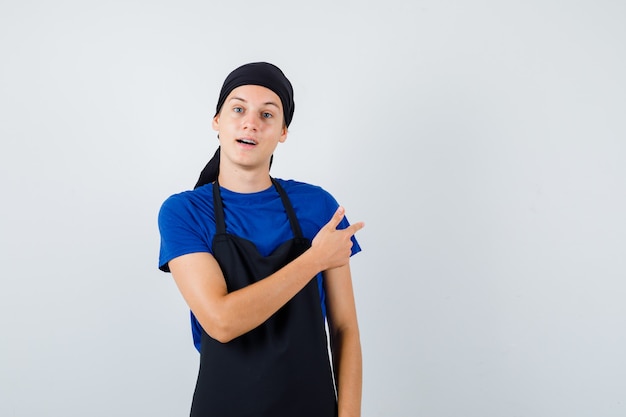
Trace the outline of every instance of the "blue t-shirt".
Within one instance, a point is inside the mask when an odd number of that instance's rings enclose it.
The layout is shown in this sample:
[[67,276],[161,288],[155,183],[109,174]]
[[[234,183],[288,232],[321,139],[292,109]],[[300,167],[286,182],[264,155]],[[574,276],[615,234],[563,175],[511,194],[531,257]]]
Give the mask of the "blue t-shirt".
[[[212,253],[212,244],[216,229],[213,205],[213,187],[211,183],[191,191],[186,191],[169,197],[163,204],[160,210],[158,220],[161,237],[159,268],[169,273],[168,261],[186,254],[201,252]],[[220,187],[227,233],[252,241],[263,256],[270,255],[281,243],[294,238],[287,215],[279,195],[272,184],[268,189],[253,193],[237,193]],[[332,217],[339,205],[331,195],[320,187],[292,180],[277,180],[286,192],[297,216],[304,237],[312,240],[318,232]],[[201,330],[200,325],[192,314],[192,328],[195,346],[199,351]],[[317,275],[318,287],[320,291],[322,310],[325,316],[325,297],[322,274]],[[353,236],[352,255],[362,250]],[[345,217],[339,225],[338,229],[346,228],[349,224]]]

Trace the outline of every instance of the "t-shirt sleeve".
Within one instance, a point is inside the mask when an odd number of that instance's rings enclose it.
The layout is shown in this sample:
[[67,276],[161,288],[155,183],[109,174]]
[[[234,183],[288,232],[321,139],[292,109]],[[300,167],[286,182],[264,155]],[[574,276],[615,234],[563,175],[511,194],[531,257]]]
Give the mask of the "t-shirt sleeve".
[[199,225],[194,213],[191,203],[181,195],[179,194],[170,197],[163,203],[160,209],[158,217],[158,224],[161,238],[160,242],[159,263],[159,269],[165,272],[170,272],[168,262],[175,258],[189,253],[206,252],[212,252],[207,239],[202,232],[203,228]]
[[[326,202],[328,221],[330,220],[336,211],[339,206],[339,204],[333,196],[327,192],[323,192],[326,196]],[[351,256],[352,256],[358,253],[362,250],[354,234],[351,239],[353,243]],[[341,221],[337,227],[337,229],[344,229],[351,225],[346,215]]]

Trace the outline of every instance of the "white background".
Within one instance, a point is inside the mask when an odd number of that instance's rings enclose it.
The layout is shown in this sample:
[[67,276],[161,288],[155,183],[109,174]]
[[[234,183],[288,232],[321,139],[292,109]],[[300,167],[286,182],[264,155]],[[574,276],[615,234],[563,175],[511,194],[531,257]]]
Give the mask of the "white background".
[[187,309],[170,276],[156,270],[159,242],[156,218],[161,202],[171,194],[191,187],[218,143],[209,124],[224,76],[241,63],[264,60],[280,66],[294,84],[296,109],[288,140],[276,153],[273,175],[321,184],[346,206],[349,219],[367,222],[357,237],[365,250],[352,260],[364,355],[363,416],[626,416],[626,144],[626,4],[622,1],[340,1],[295,2],[125,1],[3,1],[0,6],[0,258],[3,268],[0,291],[0,415],[9,417],[44,416],[187,416],[199,360],[190,339]]

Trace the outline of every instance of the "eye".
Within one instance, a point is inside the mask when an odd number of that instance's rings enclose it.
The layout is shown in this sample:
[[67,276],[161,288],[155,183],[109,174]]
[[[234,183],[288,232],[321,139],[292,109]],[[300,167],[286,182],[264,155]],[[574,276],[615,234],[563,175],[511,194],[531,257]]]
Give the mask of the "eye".
[[233,111],[237,113],[241,113],[243,112],[243,108],[241,107],[235,107],[234,106]]
[[271,113],[267,112],[263,112],[262,114],[263,118],[269,119],[270,118],[274,116]]

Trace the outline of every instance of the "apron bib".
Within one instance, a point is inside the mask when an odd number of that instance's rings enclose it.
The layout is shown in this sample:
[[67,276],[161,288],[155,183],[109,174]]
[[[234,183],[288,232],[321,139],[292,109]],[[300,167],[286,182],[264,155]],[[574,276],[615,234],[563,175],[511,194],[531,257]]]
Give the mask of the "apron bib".
[[[327,347],[325,324],[321,309],[317,280],[313,278],[302,290],[265,322],[256,328],[227,343],[219,343],[202,329],[200,368],[191,410],[191,417],[335,417],[337,413],[336,397]],[[226,233],[223,207],[217,180],[213,186],[213,193],[216,224],[216,234],[213,241],[213,255],[222,269],[229,292],[240,289],[272,274],[296,258],[310,247],[310,241],[303,237],[299,224],[287,195],[278,182],[272,179],[272,183],[279,194],[289,219],[294,238],[283,243],[267,257],[262,256],[251,241]]]

